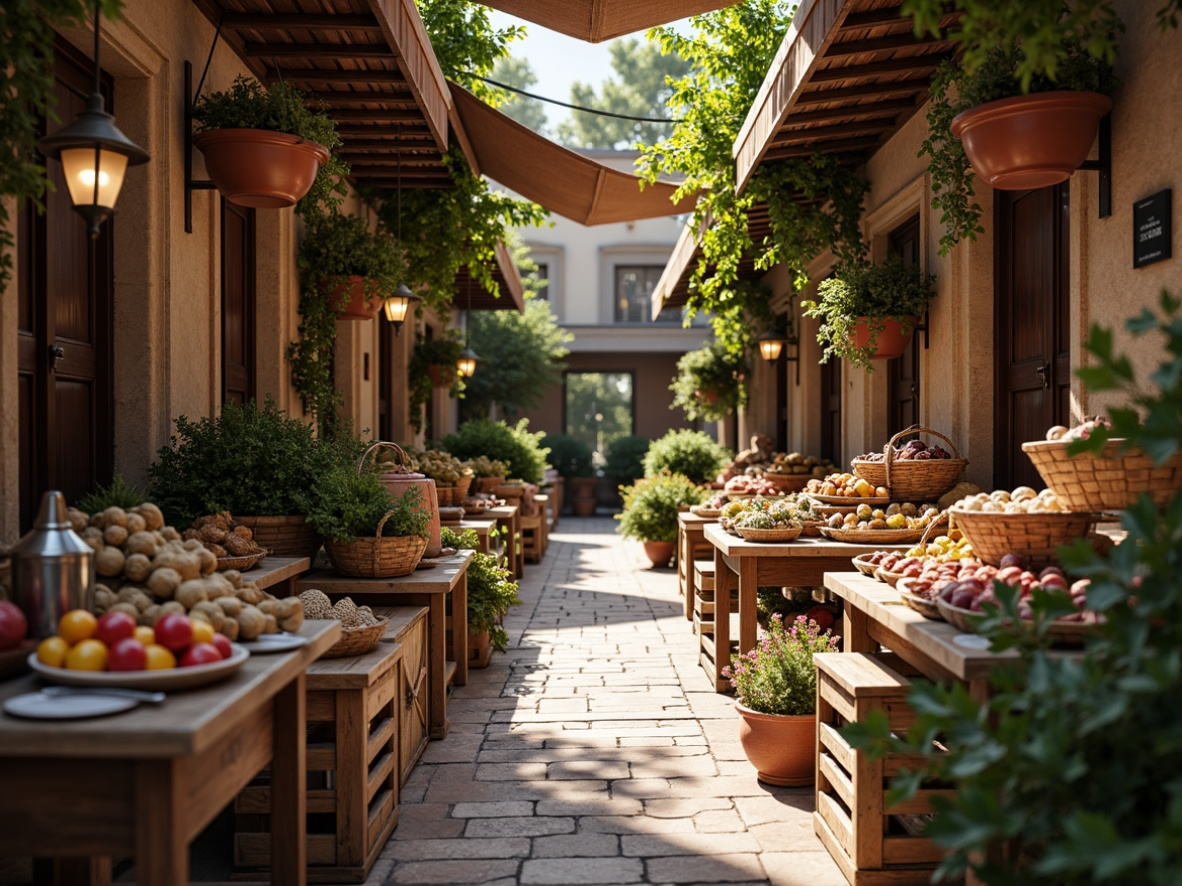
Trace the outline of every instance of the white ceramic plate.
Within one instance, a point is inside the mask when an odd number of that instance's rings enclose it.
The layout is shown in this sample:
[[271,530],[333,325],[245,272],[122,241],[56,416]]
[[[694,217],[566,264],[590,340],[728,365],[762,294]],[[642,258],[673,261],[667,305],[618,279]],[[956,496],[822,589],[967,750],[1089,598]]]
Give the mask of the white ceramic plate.
[[129,710],[141,703],[134,699],[100,695],[80,695],[52,696],[39,692],[32,692],[11,697],[3,702],[3,710],[13,716],[37,719],[72,719],[102,716]]
[[282,632],[274,634],[262,634],[254,640],[248,641],[241,641],[237,644],[255,655],[285,652],[301,647],[307,643],[307,639],[303,635]]
[[38,660],[35,652],[30,654],[28,661],[30,668],[47,681],[64,685],[81,686],[107,686],[164,691],[191,688],[226,678],[239,668],[250,656],[250,652],[235,642],[231,658],[209,664],[165,670],[110,672],[100,672],[73,670],[48,666]]

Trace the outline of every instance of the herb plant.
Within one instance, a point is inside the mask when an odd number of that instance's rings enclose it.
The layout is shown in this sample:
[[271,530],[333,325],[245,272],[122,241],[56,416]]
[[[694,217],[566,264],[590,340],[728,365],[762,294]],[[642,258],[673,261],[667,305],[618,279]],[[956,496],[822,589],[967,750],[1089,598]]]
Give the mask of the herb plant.
[[547,434],[542,439],[542,444],[549,449],[548,461],[563,478],[580,477],[590,477],[594,475],[594,468],[591,449],[588,445],[574,436],[563,434]]
[[510,607],[521,602],[517,595],[518,583],[512,580],[510,571],[499,564],[495,556],[478,551],[479,539],[472,529],[459,534],[444,526],[440,534],[444,547],[474,550],[467,572],[468,612],[468,626],[470,632],[489,631],[491,646],[501,652],[507,651],[509,636],[500,622]]
[[127,510],[141,504],[146,500],[143,491],[133,485],[127,484],[121,474],[117,474],[108,486],[99,485],[75,504],[77,508],[89,514],[94,514],[113,506]]
[[[824,347],[822,363],[834,356],[847,359],[854,365],[873,371],[872,357],[876,349],[878,336],[884,329],[884,319],[895,319],[901,324],[905,333],[911,330],[914,318],[922,317],[934,293],[932,286],[935,278],[925,274],[917,265],[905,266],[898,255],[889,257],[882,265],[855,265],[846,267],[835,276],[821,282],[818,287],[819,301],[803,301],[804,315],[822,320],[816,340]],[[860,348],[855,346],[853,335],[862,318],[867,318],[870,334],[867,344]]]
[[668,389],[675,395],[669,408],[681,408],[689,419],[721,420],[746,404],[747,391],[744,379],[750,368],[744,356],[735,357],[721,342],[715,342],[684,354],[677,362],[678,374]]
[[[979,629],[997,650],[1015,648],[1021,657],[990,675],[991,698],[984,707],[962,684],[914,683],[909,699],[919,718],[904,738],[894,738],[882,716],[845,729],[847,739],[875,754],[891,750],[917,755],[914,767],[894,780],[889,803],[910,795],[928,778],[952,781],[953,797],[933,800],[936,814],[925,833],[950,853],[938,872],[957,875],[970,867],[988,884],[1066,886],[1102,883],[1164,886],[1182,881],[1182,779],[1182,708],[1176,703],[1182,688],[1182,494],[1177,493],[1160,512],[1146,495],[1121,518],[1128,537],[1103,557],[1082,541],[1059,553],[1067,572],[1089,578],[1088,607],[1103,615],[1079,657],[1050,652],[1047,621],[1073,607],[1060,596],[1034,595],[1032,626],[1017,617],[1017,590],[996,582],[999,606],[988,604]],[[1112,331],[1093,326],[1087,344],[1095,364],[1076,371],[1091,393],[1105,391],[1123,395],[1126,405],[1108,409],[1113,425],[1072,443],[1069,452],[1101,452],[1108,436],[1122,436],[1162,464],[1182,447],[1182,302],[1163,292],[1158,313],[1147,309],[1125,324],[1135,338],[1151,337],[1150,348],[1162,347],[1163,360],[1146,382],[1135,379],[1130,360],[1114,353]],[[943,751],[932,746],[938,735],[947,736]]]
[[398,498],[393,498],[374,471],[358,471],[353,465],[340,465],[318,479],[318,496],[316,504],[306,515],[319,534],[333,541],[346,542],[358,537],[374,537],[381,519],[389,514],[382,529],[382,537],[398,537],[417,535],[426,538],[429,516],[424,508],[422,494],[417,487],[410,487]]
[[806,715],[815,713],[816,691],[816,672],[812,657],[815,653],[839,651],[838,640],[826,631],[822,633],[817,623],[802,615],[798,615],[790,628],[785,628],[782,615],[777,611],[769,619],[767,629],[756,647],[738,656],[732,665],[724,668],[723,675],[729,678],[739,704],[761,713],[783,715]]
[[664,473],[659,475],[639,479],[634,485],[620,488],[623,501],[623,512],[614,516],[619,522],[618,531],[626,537],[649,542],[676,542],[677,532],[677,517],[680,507],[700,504],[705,498],[704,490],[687,477],[677,474]]
[[548,451],[542,443],[543,432],[531,433],[528,429],[528,419],[523,418],[514,427],[502,422],[483,419],[466,422],[460,426],[457,432],[444,438],[442,447],[460,459],[475,459],[481,456],[504,462],[507,467],[507,477],[531,483],[539,483],[543,479]]
[[666,472],[682,475],[697,483],[705,484],[713,481],[715,477],[731,459],[731,454],[703,432],[690,430],[675,430],[668,433],[651,444],[644,458],[644,474],[651,477]]

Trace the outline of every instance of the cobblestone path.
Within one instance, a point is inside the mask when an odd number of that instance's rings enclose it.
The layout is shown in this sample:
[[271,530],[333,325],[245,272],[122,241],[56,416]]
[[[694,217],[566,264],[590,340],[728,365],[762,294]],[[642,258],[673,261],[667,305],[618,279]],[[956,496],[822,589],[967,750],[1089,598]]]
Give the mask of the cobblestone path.
[[670,884],[759,883],[842,886],[846,883],[811,829],[812,790],[761,786],[738,744],[736,716],[729,697],[714,694],[699,665],[691,625],[684,619],[673,570],[650,570],[639,545],[617,537],[612,520],[564,518],[542,564],[528,566],[520,595],[523,601],[506,619],[512,646],[453,693],[449,705],[451,731],[445,740],[432,743],[403,791],[400,823],[369,878],[370,884]]

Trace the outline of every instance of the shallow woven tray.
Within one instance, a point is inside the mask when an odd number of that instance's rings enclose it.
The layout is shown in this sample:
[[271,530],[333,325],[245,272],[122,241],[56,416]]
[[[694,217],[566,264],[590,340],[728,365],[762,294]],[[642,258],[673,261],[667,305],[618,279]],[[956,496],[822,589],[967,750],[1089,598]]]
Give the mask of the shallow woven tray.
[[266,556],[268,552],[264,550],[254,554],[243,556],[230,556],[217,558],[217,571],[233,570],[246,571],[254,567]]
[[751,529],[739,527],[736,530],[743,539],[750,542],[761,543],[789,542],[798,539],[803,532],[803,527],[776,529]]
[[899,529],[869,530],[837,529],[826,526],[821,529],[822,535],[836,541],[849,543],[868,544],[902,544],[918,541],[923,535],[923,529]]
[[708,518],[715,518],[721,516],[721,509],[708,508],[697,506],[692,506],[689,510],[691,514],[699,517]]
[[868,553],[858,555],[852,558],[852,563],[857,570],[865,575],[873,577],[879,566],[868,561],[876,552],[866,552]]
[[909,588],[910,579],[901,579],[895,589],[908,607],[918,612],[926,618],[933,620],[942,620],[942,616],[935,601],[911,592]]
[[[1065,646],[1081,646],[1090,634],[1097,628],[1096,624],[1076,622],[1053,621],[1048,625],[1047,632],[1054,645]],[[952,606],[941,598],[937,598],[936,603],[941,617],[963,632],[968,633],[976,633],[976,626],[971,619],[980,618],[982,614]],[[1032,623],[1022,622],[1032,630]]]
[[[968,461],[960,457],[959,451],[949,438],[932,429],[918,425],[914,425],[893,436],[884,447],[884,460],[880,462],[854,458],[851,464],[853,474],[877,487],[887,487],[892,499],[911,501],[934,501],[955,486],[963,474]],[[938,437],[951,448],[953,458],[918,460],[894,458],[894,444],[905,436],[928,435]]]
[[851,508],[863,504],[880,507],[884,509],[892,503],[893,498],[861,497],[851,497],[822,495],[814,493],[806,493],[809,498],[824,504]]
[[359,655],[369,651],[376,647],[386,630],[388,619],[383,617],[377,624],[353,627],[342,627],[341,637],[335,644],[322,654],[320,658],[332,658]]
[[824,524],[823,521],[803,521],[802,526],[802,535],[806,537],[821,537],[821,528]]
[[764,480],[774,484],[784,493],[794,493],[802,491],[813,477],[811,473],[799,474],[785,474],[766,472],[762,475]]
[[729,501],[745,501],[757,498],[761,498],[766,501],[773,501],[780,500],[786,497],[785,493],[764,494],[762,493],[750,493],[728,492],[724,489],[724,493],[727,497]]
[[1088,536],[1095,523],[1102,519],[1102,515],[1090,512],[1044,513],[1003,513],[949,509],[951,514],[971,545],[976,558],[989,565],[998,566],[1002,557],[1011,552],[1022,554],[1031,566],[1043,566],[1059,562],[1056,549]]
[[962,632],[973,634],[977,633],[976,624],[984,614],[950,605],[940,597],[936,597],[935,603],[941,617]]
[[874,577],[880,581],[886,583],[891,587],[897,589],[897,583],[906,577],[902,573],[894,572],[879,567],[874,573]]
[[1124,438],[1115,438],[1105,444],[1103,458],[1086,452],[1071,458],[1067,454],[1068,441],[1042,441],[1022,443],[1022,450],[1028,455],[1044,481],[1069,508],[1078,511],[1124,509],[1132,505],[1142,492],[1148,492],[1158,507],[1164,507],[1182,487],[1182,453],[1177,453],[1163,465],[1158,466],[1140,450],[1133,449],[1123,454],[1119,453]]

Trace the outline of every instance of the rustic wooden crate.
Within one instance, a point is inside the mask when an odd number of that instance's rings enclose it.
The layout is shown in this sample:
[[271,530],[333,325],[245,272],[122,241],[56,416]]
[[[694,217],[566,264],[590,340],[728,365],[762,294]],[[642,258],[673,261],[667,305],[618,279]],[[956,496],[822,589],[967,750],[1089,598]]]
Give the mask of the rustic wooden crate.
[[[307,670],[306,695],[308,791],[307,879],[314,883],[363,882],[397,823],[399,789],[426,746],[426,678],[419,682],[420,699],[406,694],[409,672],[422,673],[426,662],[426,611],[425,607],[388,607],[378,613],[389,617],[385,641],[363,655],[316,661]],[[270,839],[268,831],[271,789],[265,777],[245,788],[235,802],[236,830],[234,845],[235,879],[257,879],[270,868]]]
[[531,563],[540,563],[545,553],[545,516],[541,513],[529,515],[521,515],[519,520],[525,559]]
[[915,719],[906,697],[912,681],[890,666],[902,664],[894,656],[853,653],[824,653],[813,656],[817,669],[817,711],[818,731],[815,830],[850,884],[861,886],[926,886],[943,856],[939,847],[915,832],[914,817],[931,813],[930,798],[951,791],[926,786],[909,802],[888,807],[885,800],[891,778],[915,759],[894,753],[871,762],[862,751],[855,750],[839,735],[841,726],[863,720],[873,709],[884,712],[893,730],[905,731]]

